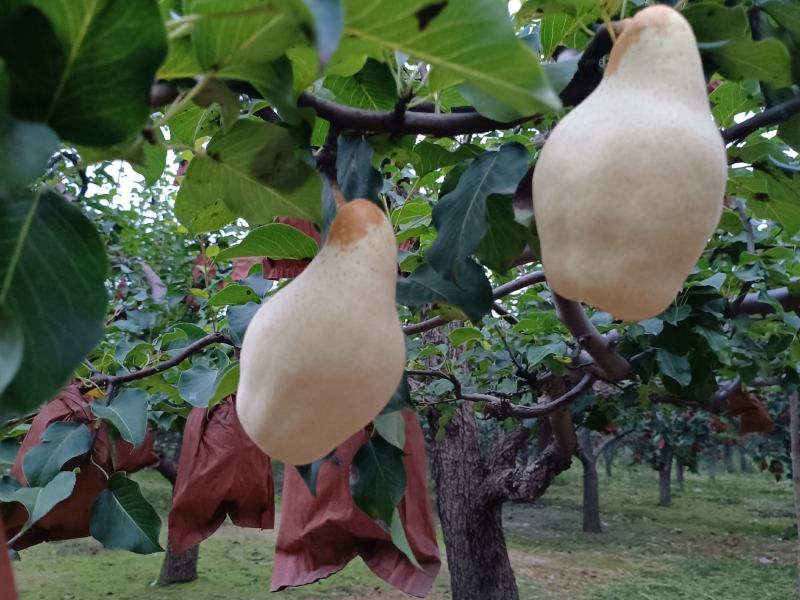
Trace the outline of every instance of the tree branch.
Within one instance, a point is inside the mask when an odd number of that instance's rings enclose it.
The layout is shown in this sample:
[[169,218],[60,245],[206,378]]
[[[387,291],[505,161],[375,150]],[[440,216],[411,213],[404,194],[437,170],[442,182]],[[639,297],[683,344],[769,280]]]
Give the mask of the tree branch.
[[503,398],[487,394],[473,393],[464,393],[460,382],[455,375],[441,371],[409,370],[407,375],[419,377],[428,377],[448,380],[453,386],[454,396],[458,399],[473,402],[486,402],[484,412],[488,415],[496,418],[537,419],[546,417],[574,401],[591,386],[595,379],[594,375],[586,373],[574,387],[557,398],[544,403],[530,406],[516,405]]
[[778,124],[787,120],[796,114],[800,113],[800,95],[767,109],[740,123],[734,125],[722,131],[722,136],[725,143],[731,143],[738,142],[759,129]]
[[615,351],[615,337],[601,335],[588,318],[580,304],[563,298],[554,292],[552,296],[560,319],[583,349],[591,356],[595,364],[603,371],[606,379],[613,380],[624,379],[630,371],[630,364]]
[[179,353],[167,360],[147,368],[120,375],[109,375],[103,374],[92,378],[92,382],[99,386],[103,385],[110,386],[118,386],[128,382],[142,379],[167,370],[177,365],[190,356],[198,352],[208,346],[217,343],[222,343],[231,344],[231,342],[223,333],[213,333],[197,340],[185,348]]
[[761,292],[754,292],[748,293],[738,305],[730,307],[728,316],[733,316],[738,314],[761,315],[763,316],[774,312],[774,308],[770,303],[766,302],[761,299],[761,294],[766,294],[768,298],[780,304],[785,309],[791,310],[800,308],[800,296],[794,295],[787,286]]
[[[493,298],[497,300],[514,292],[545,281],[545,274],[541,271],[537,271],[520,277],[506,284],[499,286],[493,290]],[[452,320],[453,319],[442,317],[435,317],[415,324],[404,326],[403,330],[406,335],[412,335],[430,330],[438,327]]]

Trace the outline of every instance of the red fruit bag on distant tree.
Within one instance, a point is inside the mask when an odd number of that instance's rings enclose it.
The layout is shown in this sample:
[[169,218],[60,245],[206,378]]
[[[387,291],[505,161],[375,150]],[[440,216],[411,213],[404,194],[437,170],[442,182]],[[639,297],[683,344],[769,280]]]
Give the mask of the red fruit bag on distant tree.
[[410,546],[423,570],[418,570],[393,544],[389,534],[379,524],[355,505],[350,492],[350,470],[353,459],[358,450],[369,438],[368,428],[354,435],[336,449],[333,459],[326,461],[320,468],[317,478],[315,498],[295,468],[287,466],[284,477],[282,511],[270,590],[275,591],[316,582],[341,570],[358,555],[377,576],[406,593],[418,597],[426,597],[433,585],[441,565],[433,514],[427,487],[427,464],[423,434],[414,411],[404,411],[406,434],[404,465],[407,476],[407,484],[405,494],[398,507]]
[[238,419],[235,408],[234,397],[230,396],[209,411],[202,408],[194,408],[189,415],[184,430],[177,478],[174,488],[172,508],[169,515],[169,540],[173,554],[181,554],[211,536],[223,523],[228,515],[236,526],[265,529],[273,529],[275,512],[274,491],[270,460],[246,435]]

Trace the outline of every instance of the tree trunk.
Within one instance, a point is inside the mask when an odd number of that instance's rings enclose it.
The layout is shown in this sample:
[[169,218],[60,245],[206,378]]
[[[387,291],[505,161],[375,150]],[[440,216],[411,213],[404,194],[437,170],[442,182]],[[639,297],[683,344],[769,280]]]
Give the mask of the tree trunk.
[[672,456],[672,450],[664,450],[662,467],[659,473],[659,505],[667,507],[671,505],[671,478]]
[[[172,552],[171,545],[168,540],[165,556],[158,581],[160,585],[168,585],[180,583],[187,583],[197,579],[197,566],[199,555],[199,545],[193,547],[181,554],[177,555]],[[157,444],[160,460],[157,470],[174,486],[176,481],[179,465],[182,434],[178,434],[177,440],[170,440],[174,445],[172,460],[168,459],[165,454],[167,449],[165,444]]]
[[[468,406],[457,407],[454,419],[446,426],[443,440],[430,442],[430,458],[436,489],[438,512],[444,536],[453,600],[519,600],[519,594],[507,550],[502,525],[502,503],[483,504],[478,510],[478,497],[484,477],[477,421]],[[435,436],[438,425],[438,415],[431,409],[429,416],[430,436]]]
[[[791,464],[792,468],[792,475],[794,494],[794,500],[796,519],[796,525],[798,532],[798,538],[800,538],[800,417],[798,405],[798,391],[794,391],[789,396],[790,419]],[[796,562],[798,593],[800,596],[800,544],[796,544]]]
[[680,489],[683,489],[684,485],[684,465],[681,463],[676,463],[676,481],[679,485]]
[[712,482],[716,482],[716,470],[717,466],[716,461],[716,457],[710,457],[708,461],[709,480]]
[[172,553],[171,546],[168,542],[166,553],[159,578],[159,585],[167,585],[192,582],[197,579],[197,566],[199,555],[199,545],[193,547],[182,554],[177,555]]
[[728,445],[723,445],[723,459],[726,470],[729,473],[734,473],[735,469],[734,470],[733,457],[732,446]]
[[582,428],[580,432],[580,446],[579,457],[583,467],[583,531],[590,533],[602,533],[600,514],[599,491],[599,482],[596,461],[591,440],[591,431],[587,428]]
[[740,445],[739,449],[740,467],[740,472],[747,473],[751,471],[751,466],[750,461],[745,452],[743,448]]

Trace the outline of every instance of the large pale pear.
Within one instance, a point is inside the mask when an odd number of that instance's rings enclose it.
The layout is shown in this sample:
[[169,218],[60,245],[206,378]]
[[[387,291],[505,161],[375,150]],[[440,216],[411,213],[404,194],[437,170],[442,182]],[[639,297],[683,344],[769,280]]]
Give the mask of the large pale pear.
[[652,318],[670,305],[716,228],[722,211],[727,169],[724,144],[711,118],[701,62],[691,27],[679,13],[665,5],[654,5],[625,20],[599,87],[554,128],[537,162],[533,179],[534,210],[546,277],[553,290],[567,299],[585,302],[627,321]]
[[369,201],[358,199],[345,204],[334,219],[325,245],[304,272],[260,308],[249,325],[242,345],[240,379],[237,397],[238,416],[247,434],[268,455],[289,464],[306,464],[323,457],[353,434],[371,422],[386,404],[401,380],[405,362],[405,340],[396,310],[397,247],[392,229],[383,212]]

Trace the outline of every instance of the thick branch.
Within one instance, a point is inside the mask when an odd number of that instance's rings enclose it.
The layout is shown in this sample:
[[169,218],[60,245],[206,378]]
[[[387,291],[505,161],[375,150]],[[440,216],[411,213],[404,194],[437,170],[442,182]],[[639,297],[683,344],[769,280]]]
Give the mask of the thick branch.
[[778,124],[787,120],[796,114],[800,113],[800,96],[798,96],[767,109],[742,122],[732,126],[722,131],[723,140],[727,143],[731,143],[738,142],[759,129]]
[[746,295],[743,300],[734,307],[731,307],[731,317],[737,314],[766,315],[774,312],[774,307],[768,303],[761,300],[760,295],[764,293],[772,300],[781,304],[783,308],[791,310],[800,308],[800,296],[795,295],[786,287],[782,287],[764,292],[753,292]]
[[159,462],[155,469],[168,481],[174,486],[177,480],[178,467],[175,463],[159,453]]
[[231,344],[230,340],[222,333],[213,333],[197,340],[185,348],[179,353],[167,360],[147,368],[120,375],[100,375],[92,378],[92,381],[99,386],[107,385],[114,386],[118,386],[128,382],[142,379],[160,373],[180,364],[183,360],[196,353],[208,346],[217,343],[224,343]]
[[624,379],[630,371],[630,364],[617,353],[614,347],[614,340],[600,334],[588,318],[579,303],[564,299],[553,292],[553,299],[560,319],[581,346],[592,358],[594,362],[604,373],[609,380],[615,380]]

